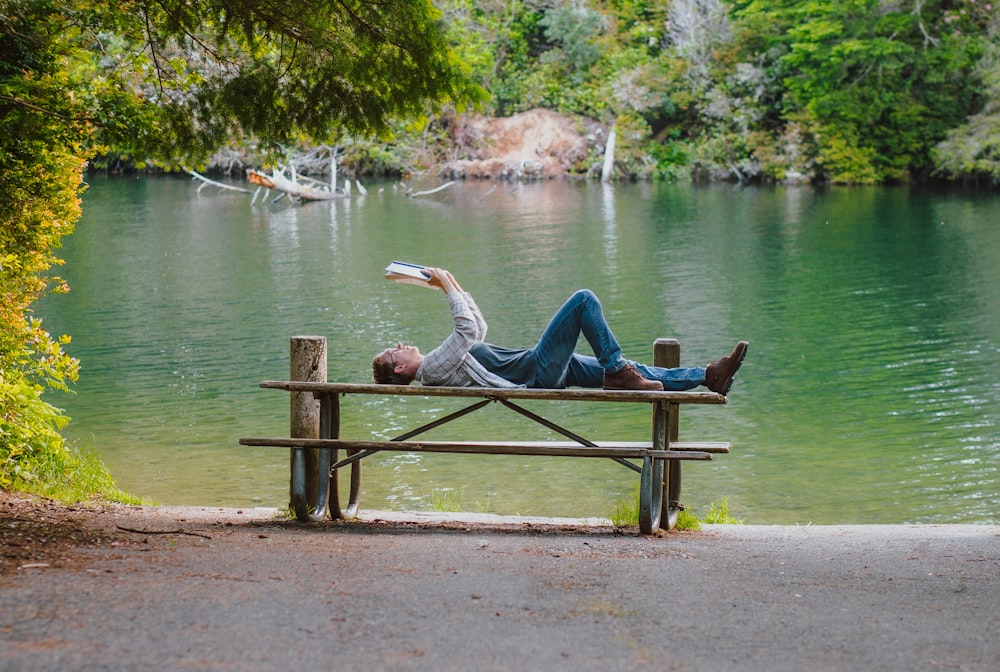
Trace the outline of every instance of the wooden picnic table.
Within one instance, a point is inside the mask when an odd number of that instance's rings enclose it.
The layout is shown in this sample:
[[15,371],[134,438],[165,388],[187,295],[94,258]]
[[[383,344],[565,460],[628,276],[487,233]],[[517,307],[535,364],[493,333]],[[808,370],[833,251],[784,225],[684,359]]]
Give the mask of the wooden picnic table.
[[[531,455],[571,457],[609,458],[640,474],[639,527],[646,534],[675,527],[680,505],[681,461],[713,459],[711,455],[731,452],[728,442],[679,442],[677,418],[680,404],[715,405],[727,403],[724,396],[711,392],[683,391],[629,391],[590,389],[557,389],[407,386],[370,384],[330,383],[320,380],[262,381],[261,388],[284,390],[292,394],[292,428],[289,437],[241,438],[241,445],[286,447],[291,449],[291,505],[300,521],[355,517],[359,506],[361,483],[361,460],[382,451]],[[386,441],[340,438],[342,398],[352,395],[447,397],[472,399],[471,405],[442,416]],[[652,408],[651,435],[648,441],[592,441],[524,407],[523,401],[646,403]],[[427,441],[414,438],[496,402],[560,435],[565,440],[533,441],[493,440],[471,441]],[[654,344],[654,364],[658,366],[679,366],[679,343],[672,339],[658,339]],[[349,466],[351,470],[347,507],[341,507],[338,485],[338,473]],[[325,377],[325,365],[294,363],[297,349],[293,338],[293,372],[306,370],[314,377]],[[315,354],[316,343],[305,349]],[[321,363],[325,364],[325,338]],[[302,423],[303,410],[308,419]]]

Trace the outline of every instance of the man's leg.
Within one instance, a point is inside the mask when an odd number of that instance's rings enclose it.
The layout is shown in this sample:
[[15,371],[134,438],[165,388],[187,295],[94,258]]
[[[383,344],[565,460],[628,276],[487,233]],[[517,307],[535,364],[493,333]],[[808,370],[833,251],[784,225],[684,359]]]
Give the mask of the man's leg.
[[692,389],[704,383],[706,372],[705,367],[671,368],[655,367],[633,362],[633,365],[643,377],[661,382],[665,391],[680,391]]
[[[629,361],[644,378],[661,382],[665,391],[682,391],[692,389],[704,383],[705,379],[705,367],[677,368],[668,368],[649,366]],[[596,358],[587,355],[575,354],[569,365],[566,380],[566,387],[602,388],[603,378],[605,372]]]
[[603,372],[616,372],[628,363],[622,358],[620,346],[607,324],[598,298],[589,290],[578,290],[563,304],[550,321],[533,350],[538,370],[537,383],[539,387],[565,388],[568,369],[581,332],[594,352],[596,361]]

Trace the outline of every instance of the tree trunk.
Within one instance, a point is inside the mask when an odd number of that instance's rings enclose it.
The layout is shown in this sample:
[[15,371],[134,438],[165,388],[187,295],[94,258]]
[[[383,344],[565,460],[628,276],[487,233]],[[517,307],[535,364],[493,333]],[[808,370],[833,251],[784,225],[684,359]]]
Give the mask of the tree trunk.
[[604,159],[601,178],[601,182],[608,182],[612,178],[614,167],[614,160],[616,137],[616,131],[613,124],[608,135],[608,139],[605,148]]

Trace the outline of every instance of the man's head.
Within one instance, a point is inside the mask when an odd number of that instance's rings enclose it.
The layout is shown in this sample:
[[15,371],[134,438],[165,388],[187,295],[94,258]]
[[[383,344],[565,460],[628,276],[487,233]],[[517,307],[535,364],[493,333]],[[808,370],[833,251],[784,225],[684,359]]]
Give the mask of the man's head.
[[377,354],[372,361],[373,377],[375,382],[379,384],[386,384],[409,385],[415,378],[423,357],[416,346],[407,346],[400,343]]

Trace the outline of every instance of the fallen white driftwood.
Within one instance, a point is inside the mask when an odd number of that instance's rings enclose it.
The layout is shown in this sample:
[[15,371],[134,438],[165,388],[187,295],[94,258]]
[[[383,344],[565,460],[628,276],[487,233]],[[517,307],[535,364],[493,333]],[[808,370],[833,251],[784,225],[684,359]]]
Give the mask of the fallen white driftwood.
[[[190,169],[185,169],[189,174],[202,182],[199,192],[206,186],[213,186],[221,189],[235,191],[252,195],[251,205],[255,204],[264,190],[273,190],[279,193],[271,202],[276,202],[282,198],[309,200],[316,201],[341,199],[351,197],[352,188],[350,180],[345,180],[343,192],[339,191],[334,187],[336,177],[329,185],[306,176],[298,177],[294,165],[290,167],[291,179],[286,177],[282,168],[276,168],[269,174],[252,169],[246,169],[246,180],[257,187],[254,191],[212,180]],[[358,179],[354,181],[360,195],[365,196],[368,192]],[[419,192],[411,196],[418,196],[433,193],[453,183],[449,183],[437,189],[426,192]]]
[[342,198],[347,198],[345,194],[336,193],[326,186],[316,187],[301,184],[297,181],[287,179],[281,170],[277,169],[273,170],[271,176],[258,171],[247,169],[247,179],[253,184],[278,191],[289,196],[306,200],[332,200]]
[[251,193],[249,190],[235,186],[211,180],[188,168],[187,172],[193,177],[203,182],[202,184],[198,189],[198,193],[207,186],[213,186],[225,190],[237,191],[243,193]]
[[407,192],[407,195],[412,198],[429,195],[438,192],[447,188],[455,184],[455,181],[450,181],[436,188],[429,190],[422,191],[411,193]]

